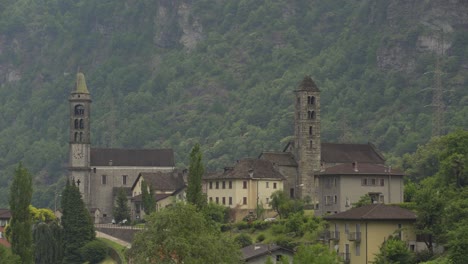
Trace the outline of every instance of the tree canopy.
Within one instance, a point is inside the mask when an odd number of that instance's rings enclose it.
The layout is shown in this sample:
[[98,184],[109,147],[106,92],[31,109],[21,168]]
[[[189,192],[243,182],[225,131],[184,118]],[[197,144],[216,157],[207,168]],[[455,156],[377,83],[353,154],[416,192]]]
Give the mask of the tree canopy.
[[135,235],[129,254],[130,259],[136,263],[179,263],[192,264],[215,263],[239,263],[240,259],[240,252],[237,245],[231,238],[221,234],[220,230],[209,221],[206,218],[203,213],[198,211],[194,205],[177,203],[173,206],[152,214],[147,219],[147,228]]
[[197,208],[202,209],[207,204],[206,198],[202,191],[202,177],[204,173],[204,166],[202,162],[202,153],[198,142],[192,149],[190,156],[190,160],[188,180],[187,187],[187,201],[192,204],[194,204]]
[[117,194],[117,195],[113,212],[114,218],[117,223],[118,223],[125,219],[129,220],[130,218],[130,209],[128,205],[127,195],[124,189],[120,188]]

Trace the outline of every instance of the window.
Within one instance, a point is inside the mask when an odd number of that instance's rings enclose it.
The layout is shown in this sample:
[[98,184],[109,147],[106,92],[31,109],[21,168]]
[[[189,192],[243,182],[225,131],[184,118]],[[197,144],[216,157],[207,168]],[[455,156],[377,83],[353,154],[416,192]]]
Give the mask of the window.
[[226,182],[224,181],[222,181],[222,189],[225,189],[226,187]]
[[213,185],[211,181],[209,183],[209,189],[212,189]]
[[247,181],[243,181],[243,189],[247,189]]
[[80,120],[76,119],[74,121],[74,128],[77,129],[79,128],[79,121]]
[[337,196],[335,194],[334,199],[334,204],[337,204]]
[[315,97],[313,96],[311,96],[310,101],[311,106],[312,105],[315,104]]
[[273,189],[277,189],[277,183],[275,183],[277,182],[273,183]]
[[362,184],[363,186],[367,186],[368,184],[368,180],[369,179],[366,178],[362,179]]
[[372,179],[371,180],[371,185],[374,186],[376,185],[376,179],[374,178]]
[[213,202],[213,197],[209,197],[209,201],[212,202]]
[[311,139],[309,142],[309,148],[312,149],[313,147],[313,142]]
[[230,205],[234,204],[232,202],[232,197],[229,197],[229,205]]
[[80,129],[84,129],[84,120],[82,119],[80,119],[79,124]]
[[215,198],[216,204],[219,204],[219,197],[217,197]]
[[125,185],[127,184],[127,177],[129,176],[125,175],[122,175],[122,184]]
[[349,232],[349,227],[347,223],[346,222],[344,228],[345,230],[345,234],[348,234]]
[[84,106],[80,104],[78,105],[76,105],[74,109],[74,113],[77,117],[78,116],[84,115]]
[[232,181],[229,181],[229,189],[232,189]]
[[107,179],[106,175],[102,175],[101,178],[101,183],[104,185],[106,185]]
[[222,197],[222,204],[225,205],[226,203],[226,198],[224,197]]
[[312,135],[312,126],[309,126],[309,135]]
[[266,182],[266,188],[269,188],[269,182]]
[[243,204],[246,205],[247,203],[247,197],[243,197]]
[[74,137],[74,141],[77,142],[78,142],[79,137],[79,133],[77,132],[75,132]]
[[276,260],[277,262],[282,260],[282,255],[276,255]]
[[220,182],[216,181],[215,186],[216,189],[219,189],[219,183]]
[[379,179],[380,183],[379,185],[382,186],[384,186],[384,181],[385,183],[384,179]]
[[356,256],[360,256],[360,243],[355,243],[355,254]]

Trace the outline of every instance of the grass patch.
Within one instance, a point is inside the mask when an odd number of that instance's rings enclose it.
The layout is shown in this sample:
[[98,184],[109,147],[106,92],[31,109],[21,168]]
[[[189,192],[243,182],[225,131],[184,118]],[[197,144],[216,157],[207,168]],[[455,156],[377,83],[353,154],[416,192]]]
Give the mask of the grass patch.
[[[103,238],[99,238],[97,239],[103,242],[107,245],[115,250],[118,254],[123,264],[127,264],[127,262],[125,256],[125,252],[127,249],[127,248],[113,241]],[[101,262],[104,263],[116,263],[114,262]],[[111,261],[113,260],[109,257],[109,258]],[[107,261],[107,258],[106,259]]]

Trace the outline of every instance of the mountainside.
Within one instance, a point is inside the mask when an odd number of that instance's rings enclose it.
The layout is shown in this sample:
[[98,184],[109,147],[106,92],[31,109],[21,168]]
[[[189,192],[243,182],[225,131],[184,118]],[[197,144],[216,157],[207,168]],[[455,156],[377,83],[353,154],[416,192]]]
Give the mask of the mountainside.
[[[223,167],[245,156],[256,156],[263,150],[280,150],[293,134],[293,91],[305,75],[310,74],[321,90],[322,142],[374,142],[390,159],[412,151],[430,138],[432,129],[433,93],[438,77],[443,96],[445,124],[441,129],[443,133],[468,126],[468,0],[411,0],[339,0],[335,1],[303,0],[196,0],[99,0],[0,0],[0,180],[5,183],[11,178],[14,166],[20,161],[35,175],[35,206],[47,206],[53,203],[56,183],[64,179],[68,147],[68,98],[78,68],[85,73],[92,98],[92,141],[94,146],[137,148],[174,148],[178,165],[186,165],[189,151],[197,141],[202,145],[207,166],[212,169]],[[7,184],[0,186],[0,207],[7,205]]]

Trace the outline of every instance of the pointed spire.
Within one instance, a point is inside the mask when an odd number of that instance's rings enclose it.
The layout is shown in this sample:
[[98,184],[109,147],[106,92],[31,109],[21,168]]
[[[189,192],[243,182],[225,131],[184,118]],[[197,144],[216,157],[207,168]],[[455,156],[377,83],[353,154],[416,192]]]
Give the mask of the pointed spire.
[[78,72],[76,76],[77,77],[76,79],[75,92],[80,93],[90,94],[89,93],[86,83],[84,74],[80,72]]
[[311,76],[308,75],[304,77],[304,78],[299,86],[299,90],[307,90],[316,92],[320,92],[320,91],[315,83],[312,79]]

